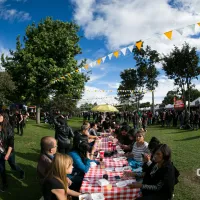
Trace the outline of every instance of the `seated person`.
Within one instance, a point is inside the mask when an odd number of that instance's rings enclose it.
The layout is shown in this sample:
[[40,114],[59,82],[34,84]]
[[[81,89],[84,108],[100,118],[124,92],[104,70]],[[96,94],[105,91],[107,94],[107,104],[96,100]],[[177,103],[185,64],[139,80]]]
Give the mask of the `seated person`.
[[160,142],[156,137],[152,137],[148,145],[148,148],[150,152],[150,154],[144,154],[144,163],[142,167],[143,168],[143,172],[145,172],[150,165],[154,165],[156,163],[153,160],[154,155],[158,148],[159,148]]
[[131,149],[130,146],[132,143],[132,142],[129,138],[128,131],[129,133],[130,127],[128,126],[123,126],[120,131],[120,132],[117,136],[118,141],[120,146],[122,149],[123,150],[126,152],[131,152],[132,147]]
[[45,177],[44,182],[42,188],[42,189],[44,200],[67,200],[67,195],[77,197],[82,194],[81,193],[73,191],[68,188],[68,182],[66,178],[66,174],[70,174],[72,173],[73,165],[73,161],[71,157],[70,156],[58,153],[54,156],[54,158],[50,166],[50,168],[46,178]]
[[[176,174],[175,169],[171,161],[171,151],[169,147],[165,144],[160,144],[159,147],[154,156],[154,160],[156,164],[153,167],[149,167],[144,176],[143,182],[141,183],[133,183],[132,186],[134,188],[141,188],[142,190],[143,197],[138,198],[137,200],[151,200],[149,199],[156,200],[170,200],[172,197],[174,189],[174,185],[178,182],[176,180],[179,175]],[[131,177],[131,172],[125,172],[124,175],[127,176]]]
[[[81,140],[87,141],[92,146],[94,145],[94,141],[99,138],[97,137],[99,136],[94,136],[89,134],[88,127],[87,125],[82,125],[81,128],[80,132],[77,133],[75,137],[77,138],[81,138]],[[77,139],[74,140],[77,141]]]
[[74,163],[73,166],[74,166],[73,171],[71,176],[68,177],[79,176],[83,178],[84,176],[84,174],[88,172],[90,168],[90,163],[93,162],[97,162],[93,160],[93,156],[95,151],[95,147],[91,147],[86,140],[81,140],[81,138],[77,138],[78,140],[79,141],[75,141],[74,144],[73,148],[69,153],[69,154],[72,158]]
[[133,146],[131,154],[128,154],[128,157],[134,158],[135,161],[139,162],[143,162],[143,155],[146,154],[144,153],[149,154],[148,143],[144,141],[145,133],[146,132],[138,131],[136,134],[136,141]]
[[110,119],[107,117],[106,117],[105,121],[103,121],[102,125],[104,130],[110,129],[108,128],[111,127]]
[[[37,173],[39,180],[40,184],[42,185],[47,174],[50,168],[50,166],[55,155],[57,151],[57,142],[54,137],[46,136],[42,138],[40,143],[41,149],[40,157],[39,158],[37,168]],[[75,177],[72,178],[74,179],[69,180],[71,179],[67,178],[68,184],[71,190],[72,189],[76,191],[79,191],[80,187],[79,186],[82,182],[80,183],[79,179]]]
[[42,138],[40,144],[41,148],[41,152],[39,158],[37,168],[37,172],[40,183],[42,184],[45,177],[46,176],[49,169],[50,165],[52,162],[54,156],[57,151],[57,142],[54,137],[46,136]]
[[90,135],[97,136],[97,129],[98,131],[97,124],[95,122],[91,122],[93,123],[90,123],[90,127],[91,127],[89,131],[89,133]]

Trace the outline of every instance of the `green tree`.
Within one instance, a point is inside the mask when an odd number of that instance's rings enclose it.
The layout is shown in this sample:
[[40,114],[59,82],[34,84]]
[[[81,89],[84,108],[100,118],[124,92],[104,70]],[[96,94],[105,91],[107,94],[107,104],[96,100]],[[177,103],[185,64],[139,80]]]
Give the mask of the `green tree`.
[[91,111],[92,108],[97,105],[97,103],[91,104],[93,103],[85,103],[81,105],[80,108],[81,111]]
[[1,84],[0,91],[0,103],[1,105],[8,104],[12,102],[14,98],[15,85],[13,81],[12,82],[12,77],[6,72],[0,72],[0,86]]
[[[129,102],[131,103],[136,102],[138,105],[138,103],[143,97],[144,91],[144,87],[142,83],[142,79],[141,77],[142,73],[138,70],[132,69],[126,69],[120,73],[120,76],[122,80],[119,86],[118,90],[118,94],[117,94],[119,98],[118,98],[120,102],[124,104],[125,103]],[[126,90],[131,90],[134,92],[128,91]],[[138,107],[139,109],[139,104]]]
[[155,64],[157,64],[160,60],[158,52],[156,50],[152,50],[150,46],[149,47],[147,44],[146,49],[142,48],[139,50],[136,46],[133,50],[134,56],[134,58],[136,62],[136,66],[138,67],[138,71],[140,71],[141,75],[141,80],[140,78],[141,84],[141,85],[145,85],[148,90],[152,91],[152,111],[154,114],[154,91],[155,89],[158,85],[157,76],[159,75],[159,71],[156,68]]
[[36,104],[37,108],[37,123],[40,123],[40,106],[51,94],[55,96],[62,94],[67,94],[74,98],[80,98],[83,90],[85,81],[87,81],[87,77],[83,73],[75,72],[85,64],[84,60],[78,65],[77,61],[74,57],[81,53],[81,49],[78,44],[80,38],[77,33],[79,29],[75,23],[64,22],[47,17],[46,19],[37,24],[28,25],[22,44],[18,35],[17,39],[15,51],[10,51],[11,56],[6,58],[2,55],[2,65],[13,78],[17,89],[16,95],[25,101],[30,101]]
[[[190,102],[194,101],[196,99],[199,97],[200,97],[200,91],[197,89],[191,88],[190,93]],[[187,89],[185,93],[186,95],[186,101],[189,101],[188,96],[189,98],[189,93],[188,95],[189,91]]]
[[[168,77],[169,78],[174,80],[174,85],[178,86],[180,88],[184,101],[185,105],[185,109],[187,109],[186,105],[186,95],[185,91],[188,90],[188,96],[187,98],[190,99],[190,92],[192,85],[192,81],[193,79],[197,79],[200,74],[200,68],[198,64],[199,62],[199,58],[195,47],[190,47],[188,43],[184,43],[181,49],[175,46],[174,48],[169,55],[164,55],[163,58],[163,68],[165,72]],[[190,100],[189,102],[189,112],[190,110]]]
[[174,104],[174,97],[177,97],[175,98],[180,97],[180,94],[179,96],[178,91],[168,91],[166,97],[165,95],[163,102],[162,100],[162,104],[166,104],[164,105],[170,104]]
[[151,106],[150,102],[144,102],[146,103],[141,103],[140,106],[141,108],[150,107]]

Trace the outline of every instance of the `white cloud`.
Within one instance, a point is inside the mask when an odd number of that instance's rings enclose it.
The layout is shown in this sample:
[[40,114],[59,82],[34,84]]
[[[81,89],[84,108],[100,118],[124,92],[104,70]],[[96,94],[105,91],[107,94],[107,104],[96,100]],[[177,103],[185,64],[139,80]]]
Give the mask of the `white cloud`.
[[[157,104],[162,103],[162,101],[166,95],[168,91],[173,90],[177,89],[176,88],[176,86],[174,86],[174,80],[169,79],[164,75],[162,75],[158,77],[159,84],[154,93],[155,99],[155,103]],[[144,96],[143,100],[140,102],[148,102],[146,101],[152,102],[152,94],[149,90],[149,92],[147,92]],[[195,84],[195,88],[199,90],[200,90],[200,84],[199,80],[194,80],[191,82]]]
[[105,75],[106,77],[106,73],[102,74],[98,74],[100,75],[94,74],[93,73],[90,77],[90,81],[89,79],[88,83],[91,83],[95,81],[104,77]]
[[28,1],[26,0],[14,0],[17,2],[24,2],[24,3]]
[[[173,90],[175,89],[173,80],[168,79],[166,76],[162,75],[160,76],[159,76],[158,80],[159,84],[154,93],[155,99],[155,104],[163,103],[162,102],[162,101],[166,95],[168,91]],[[140,102],[150,102],[151,104],[152,100],[152,94],[149,90],[144,96],[143,100]]]
[[99,81],[98,84],[103,85],[107,85],[107,89],[118,89],[120,84],[119,82],[113,82],[103,81]]
[[[0,57],[3,53],[5,57],[6,56],[9,56],[10,55],[9,50],[4,48],[5,47],[0,46]],[[0,71],[5,71],[5,70],[1,65],[1,59],[0,61]]]
[[[98,90],[102,90],[100,88],[85,86],[85,90],[84,94],[82,98],[83,99],[78,102],[78,106],[82,105],[80,104],[89,103],[97,103],[98,105],[103,104],[117,104],[118,102],[115,98],[115,96],[111,95],[107,92],[101,92]],[[96,89],[96,93],[95,91]]]
[[112,50],[131,43],[138,40],[143,39],[152,38],[151,40],[145,42],[160,52],[168,52],[172,48],[173,44],[180,45],[184,41],[188,39],[188,42],[196,46],[200,49],[200,41],[197,39],[189,39],[189,35],[193,32],[186,30],[185,34],[182,37],[182,42],[179,35],[174,34],[173,40],[169,41],[164,35],[158,40],[151,37],[155,37],[155,33],[163,33],[170,30],[186,26],[198,22],[200,17],[200,6],[197,0],[174,0],[174,4],[179,5],[179,8],[175,8],[169,5],[167,0],[156,0],[152,1],[142,0],[125,0],[121,1],[113,0],[108,1],[82,0],[73,0],[76,6],[75,7],[74,18],[80,26],[81,25],[87,38],[91,38],[106,37],[108,48]]
[[[5,0],[0,0],[0,19],[11,21],[21,21],[19,22],[31,20],[31,17],[29,13],[23,11],[19,11],[15,9],[7,9],[8,6],[7,6],[3,4],[7,1]],[[25,0],[22,1],[25,2]]]

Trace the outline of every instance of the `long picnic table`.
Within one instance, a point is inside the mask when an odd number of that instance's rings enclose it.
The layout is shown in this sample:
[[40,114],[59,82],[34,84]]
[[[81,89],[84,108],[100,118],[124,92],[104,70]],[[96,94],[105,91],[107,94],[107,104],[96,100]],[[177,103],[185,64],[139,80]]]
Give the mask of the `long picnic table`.
[[[91,167],[89,171],[85,175],[81,188],[81,192],[88,193],[103,193],[105,198],[105,200],[131,200],[135,199],[140,196],[140,189],[135,189],[131,188],[128,186],[121,187],[117,187],[116,183],[122,180],[116,181],[116,176],[122,177],[123,173],[124,172],[112,171],[108,171],[104,170],[107,168],[114,168],[119,167],[128,166],[128,161],[125,159],[117,162],[113,160],[113,157],[107,157],[103,159],[105,165],[105,169],[102,169],[99,165],[98,165],[94,167]],[[111,147],[108,146],[109,137],[105,137],[101,139],[101,143],[100,143],[98,148],[105,151],[111,151]],[[110,187],[106,186],[101,187],[97,182],[100,179],[102,179],[104,174],[107,174],[109,183],[113,186]],[[134,182],[137,181],[133,178],[129,179],[130,182]],[[119,155],[115,155],[115,157],[119,157]]]

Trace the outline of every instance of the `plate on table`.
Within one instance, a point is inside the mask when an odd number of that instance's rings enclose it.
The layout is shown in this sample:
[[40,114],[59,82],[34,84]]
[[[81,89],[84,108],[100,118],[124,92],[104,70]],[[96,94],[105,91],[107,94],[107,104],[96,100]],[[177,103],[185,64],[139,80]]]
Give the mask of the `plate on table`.
[[124,154],[126,153],[122,150],[117,150],[117,153],[120,154]]
[[125,181],[119,181],[121,182],[117,182],[116,185],[118,187],[123,187],[127,186],[127,182]]
[[113,172],[114,170],[114,168],[112,167],[108,168],[105,168],[105,171],[109,172]]
[[115,170],[117,172],[123,172],[123,167],[116,167]]
[[92,200],[92,199],[90,194],[83,194],[79,195],[79,200]]
[[127,166],[123,167],[124,172],[125,171],[129,171],[130,170],[131,171],[132,170],[131,166]]

